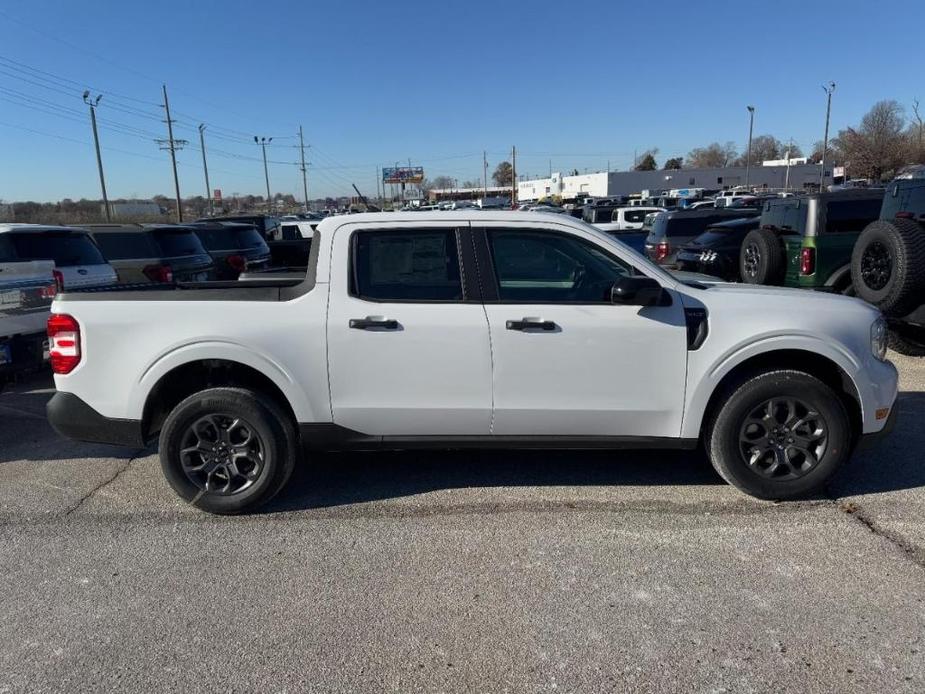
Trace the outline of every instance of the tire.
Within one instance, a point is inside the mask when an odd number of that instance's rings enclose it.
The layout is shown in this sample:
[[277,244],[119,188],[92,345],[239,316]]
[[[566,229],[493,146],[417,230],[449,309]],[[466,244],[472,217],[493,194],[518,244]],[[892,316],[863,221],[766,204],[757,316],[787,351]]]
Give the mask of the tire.
[[[297,458],[298,440],[293,421],[273,400],[259,393],[244,388],[223,387],[208,389],[187,397],[170,412],[162,428],[159,441],[161,467],[169,484],[180,497],[200,509],[213,514],[236,514],[254,510],[271,500],[289,480]],[[233,457],[234,452],[247,454]]]
[[785,254],[783,245],[780,239],[769,229],[760,228],[747,233],[740,250],[739,271],[743,282],[753,284],[779,285],[784,278],[785,262]]
[[[853,439],[850,422],[845,406],[833,390],[810,374],[794,370],[777,370],[756,375],[729,389],[707,427],[704,441],[708,456],[715,469],[726,481],[745,493],[761,499],[784,500],[810,496],[822,490],[831,477],[850,455]],[[804,451],[796,449],[802,442]],[[793,424],[789,433],[785,429]]]
[[907,356],[921,357],[925,355],[925,341],[916,339],[898,332],[891,328],[888,333],[888,345],[890,349],[902,355]]
[[878,307],[886,314],[896,316],[905,315],[922,303],[925,292],[925,232],[914,220],[896,219],[891,221],[877,220],[868,225],[861,234],[852,252],[851,273],[858,297]]

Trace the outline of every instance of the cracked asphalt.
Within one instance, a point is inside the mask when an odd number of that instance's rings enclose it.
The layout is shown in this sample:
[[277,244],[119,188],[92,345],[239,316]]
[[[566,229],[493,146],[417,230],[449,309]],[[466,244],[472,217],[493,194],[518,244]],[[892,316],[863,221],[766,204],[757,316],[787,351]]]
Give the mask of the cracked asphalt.
[[0,394],[0,691],[470,692],[474,691],[923,692],[925,682],[925,360],[893,356],[902,374],[901,416],[894,434],[875,450],[858,453],[821,499],[787,504],[755,502],[725,485],[696,453],[478,452],[324,455],[300,468],[289,490],[264,513],[240,518],[213,518],[181,504],[167,487],[153,452],[68,442],[54,435],[43,418],[51,380],[39,377]]

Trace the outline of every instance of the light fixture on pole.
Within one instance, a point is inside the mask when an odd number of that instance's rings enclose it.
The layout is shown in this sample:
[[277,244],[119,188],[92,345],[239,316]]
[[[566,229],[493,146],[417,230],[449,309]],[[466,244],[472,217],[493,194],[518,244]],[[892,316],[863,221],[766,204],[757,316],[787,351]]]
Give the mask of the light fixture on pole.
[[827,104],[825,126],[822,154],[821,160],[820,181],[819,186],[820,192],[824,190],[825,168],[826,164],[827,148],[830,119],[832,92],[833,93],[836,85],[833,80],[829,85],[821,86],[827,95]]
[[750,104],[747,108],[750,115],[750,119],[748,143],[747,149],[746,160],[745,186],[748,190],[750,181],[750,175],[751,153],[752,147],[753,127],[755,107]]
[[90,99],[90,91],[83,92],[83,100],[90,108],[91,121],[100,181],[102,194],[105,217],[107,221],[111,221],[111,211],[106,191],[104,175],[95,113],[95,109],[98,105],[102,97],[101,93],[93,100]]

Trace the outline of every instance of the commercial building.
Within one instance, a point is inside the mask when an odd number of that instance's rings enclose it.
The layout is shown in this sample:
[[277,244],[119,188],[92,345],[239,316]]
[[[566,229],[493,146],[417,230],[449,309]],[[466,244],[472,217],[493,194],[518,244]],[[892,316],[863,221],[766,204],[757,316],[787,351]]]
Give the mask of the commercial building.
[[[554,173],[548,178],[518,182],[518,201],[538,200],[550,196],[557,196],[567,200],[583,196],[598,197],[638,194],[645,190],[655,193],[672,189],[697,188],[708,190],[721,190],[745,185],[746,167],[733,166],[721,168],[698,168],[671,170],[612,172],[601,172],[571,176]],[[749,187],[755,189],[782,190],[786,189],[801,190],[818,187],[821,165],[807,164],[752,166],[749,172]],[[831,171],[826,170],[825,185],[832,184]]]

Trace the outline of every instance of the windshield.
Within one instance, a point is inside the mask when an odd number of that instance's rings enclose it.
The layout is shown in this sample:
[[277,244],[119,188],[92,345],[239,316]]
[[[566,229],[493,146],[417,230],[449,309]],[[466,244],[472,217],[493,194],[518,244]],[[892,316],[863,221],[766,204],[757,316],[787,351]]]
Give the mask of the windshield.
[[155,230],[153,234],[162,252],[162,257],[173,257],[199,255],[207,254],[195,233],[189,230]]
[[107,263],[97,246],[93,243],[88,235],[82,233],[64,232],[50,232],[46,233],[34,233],[12,234],[13,241],[18,257],[22,259],[35,260],[53,260],[58,267],[64,267],[82,265],[102,265]]

